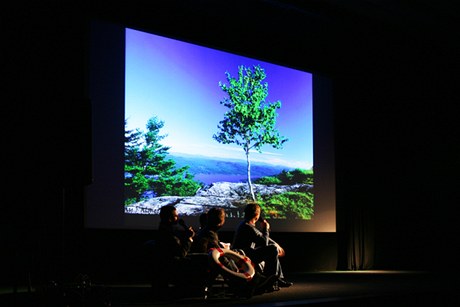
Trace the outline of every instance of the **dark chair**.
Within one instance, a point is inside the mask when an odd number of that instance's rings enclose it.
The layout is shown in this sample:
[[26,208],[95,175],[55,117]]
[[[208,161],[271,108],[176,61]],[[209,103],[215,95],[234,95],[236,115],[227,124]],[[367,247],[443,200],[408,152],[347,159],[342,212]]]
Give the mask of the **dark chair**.
[[163,259],[159,259],[154,240],[149,240],[144,243],[144,249],[146,253],[146,266],[148,269],[147,273],[151,282],[152,288],[152,299],[155,301],[168,301],[186,298],[196,298],[206,300],[215,299],[236,298],[234,297],[247,298],[251,297],[253,293],[249,284],[245,281],[230,275],[216,265],[210,253],[189,253],[186,258],[174,259],[168,262]]
[[147,273],[150,277],[152,288],[152,296],[154,301],[159,301],[190,297],[194,297],[206,299],[214,292],[213,290],[216,285],[221,285],[222,281],[217,273],[210,271],[209,261],[209,257],[207,253],[189,253],[187,257],[167,260],[163,259],[159,259],[155,244],[155,240],[144,241],[144,248],[146,255],[146,266],[148,269]]

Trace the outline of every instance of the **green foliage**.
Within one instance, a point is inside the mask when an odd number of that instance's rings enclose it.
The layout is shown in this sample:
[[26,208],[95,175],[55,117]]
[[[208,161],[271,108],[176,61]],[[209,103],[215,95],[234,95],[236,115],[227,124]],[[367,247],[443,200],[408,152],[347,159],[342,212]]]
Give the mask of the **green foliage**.
[[[262,198],[258,197],[260,205],[267,217],[279,219],[289,218],[304,219],[310,219],[314,213],[314,195],[310,192],[285,192],[287,193],[266,196]],[[283,171],[275,176],[262,177],[255,181],[258,184],[270,185],[273,184],[283,185],[304,184],[309,184],[313,185],[313,170],[297,169],[290,171]]]
[[174,195],[177,196],[187,196],[194,195],[201,185],[194,180],[192,175],[188,171],[188,165],[177,169],[175,161],[167,158],[169,147],[161,145],[160,141],[167,136],[160,135],[160,129],[164,127],[164,122],[152,116],[147,123],[147,132],[143,132],[138,129],[134,130],[125,130],[125,206],[148,198],[147,193],[150,192],[156,196]]
[[226,144],[234,143],[244,148],[246,153],[251,149],[257,149],[260,153],[262,145],[269,144],[278,149],[288,140],[281,136],[275,127],[277,114],[276,110],[281,108],[281,101],[270,103],[265,100],[268,95],[268,83],[262,83],[266,76],[265,71],[259,66],[253,66],[254,70],[248,67],[239,66],[238,78],[234,78],[226,71],[228,85],[221,82],[218,83],[222,90],[228,94],[228,98],[225,99],[220,103],[229,109],[225,114],[224,119],[218,124],[219,133],[213,135],[214,139],[221,143]]
[[301,192],[286,192],[286,193],[269,196],[259,201],[260,206],[267,217],[279,219],[293,218],[296,219],[310,219],[314,213],[313,202],[314,195],[310,192],[303,193]]
[[283,148],[281,147],[288,139],[280,135],[276,128],[277,109],[281,108],[281,101],[271,103],[265,100],[268,95],[268,84],[262,81],[267,77],[264,69],[257,65],[252,68],[241,66],[238,67],[238,78],[233,78],[227,71],[226,74],[228,84],[218,82],[221,89],[229,95],[220,103],[229,109],[224,115],[224,119],[220,121],[218,126],[219,132],[213,135],[213,138],[220,143],[225,144],[235,144],[243,148],[246,156],[248,167],[248,184],[253,199],[255,199],[251,183],[249,155],[251,148],[261,152],[262,146],[268,144],[277,149]]
[[277,177],[281,180],[282,184],[289,185],[298,183],[307,184],[313,184],[313,171],[311,170],[306,170],[297,168],[297,169],[290,171],[284,171],[280,173]]
[[269,176],[260,178],[255,181],[255,183],[268,185],[273,184],[287,185],[298,184],[298,183],[303,184],[313,184],[314,180],[313,179],[313,170],[307,170],[298,168],[291,171],[287,171],[283,170],[282,172],[275,176]]
[[255,181],[256,184],[269,185],[278,185],[282,184],[281,180],[278,177],[274,176],[265,176],[267,177],[263,177],[256,180]]

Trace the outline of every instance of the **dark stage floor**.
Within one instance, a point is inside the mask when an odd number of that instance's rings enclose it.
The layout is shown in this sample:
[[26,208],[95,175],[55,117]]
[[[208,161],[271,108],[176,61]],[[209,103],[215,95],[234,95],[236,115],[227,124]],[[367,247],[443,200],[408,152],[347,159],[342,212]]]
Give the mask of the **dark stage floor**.
[[65,301],[49,300],[45,303],[39,304],[34,302],[31,295],[27,298],[27,293],[22,297],[17,294],[7,298],[4,294],[0,306],[114,306],[137,306],[141,307],[156,306],[201,306],[205,305],[228,306],[357,306],[460,306],[460,278],[454,274],[399,271],[332,271],[328,272],[309,272],[293,274],[289,274],[289,279],[295,283],[291,288],[283,288],[279,291],[254,296],[250,298],[239,298],[232,296],[230,292],[219,288],[215,289],[206,301],[201,297],[193,297],[181,298],[175,294],[169,300],[159,301],[152,299],[150,286],[146,284],[128,285],[108,285],[94,286],[93,291],[84,293],[77,289],[67,290]]

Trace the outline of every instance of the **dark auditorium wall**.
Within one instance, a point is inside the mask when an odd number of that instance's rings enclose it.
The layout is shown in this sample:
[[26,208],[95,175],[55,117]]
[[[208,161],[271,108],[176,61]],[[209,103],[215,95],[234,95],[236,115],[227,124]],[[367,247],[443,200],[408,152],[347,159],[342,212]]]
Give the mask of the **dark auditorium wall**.
[[[333,85],[337,203],[337,233],[303,234],[273,233],[287,248],[288,256],[285,266],[288,272],[318,270],[352,269],[359,262],[358,269],[438,270],[458,267],[456,248],[458,224],[454,210],[458,204],[456,190],[458,184],[459,148],[456,105],[458,101],[458,88],[455,37],[443,31],[417,35],[399,28],[384,28],[366,20],[348,21],[337,15],[323,17],[327,12],[303,14],[280,7],[262,6],[263,1],[236,1],[221,11],[206,1],[196,1],[196,5],[172,1],[154,5],[141,1],[111,3],[100,1],[77,4],[65,4],[56,0],[39,3],[15,3],[3,18],[8,26],[3,40],[8,43],[3,53],[4,97],[3,109],[4,133],[3,162],[5,166],[2,219],[2,284],[44,283],[58,279],[70,281],[81,272],[101,281],[136,281],[136,272],[142,272],[140,244],[155,234],[141,230],[99,230],[84,228],[84,186],[91,183],[91,118],[87,84],[89,22],[92,16],[115,22],[126,22],[219,46],[231,46],[238,50],[265,54],[272,60],[285,59],[285,52],[290,52],[289,60],[332,77]],[[233,21],[242,19],[251,14],[258,22],[270,18],[270,25],[253,29],[256,34],[248,35],[246,24]],[[352,242],[360,242],[365,245],[358,261]],[[231,10],[236,5],[245,5],[245,10]],[[228,24],[220,22],[224,16],[230,20]],[[269,39],[278,42],[267,46]]]

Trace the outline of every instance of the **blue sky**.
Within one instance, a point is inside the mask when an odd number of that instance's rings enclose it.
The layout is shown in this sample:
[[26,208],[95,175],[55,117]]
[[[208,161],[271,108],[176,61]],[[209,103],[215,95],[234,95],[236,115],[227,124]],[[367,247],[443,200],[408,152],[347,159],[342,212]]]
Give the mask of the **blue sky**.
[[310,168],[313,164],[313,146],[312,75],[306,72],[192,44],[131,29],[126,29],[126,40],[125,115],[129,129],[139,128],[145,132],[147,120],[155,115],[165,123],[164,128],[160,130],[160,134],[168,136],[160,142],[170,148],[169,153],[183,153],[222,158],[246,159],[242,148],[233,144],[223,145],[213,139],[212,135],[218,132],[217,126],[228,109],[219,103],[227,96],[219,87],[219,81],[226,82],[225,72],[227,71],[236,78],[239,65],[250,66],[259,65],[265,70],[267,77],[264,81],[268,83],[268,102],[281,101],[282,106],[278,111],[276,126],[281,135],[289,139],[281,149],[275,149],[269,145],[264,146],[261,154],[255,152],[250,155],[252,163],[261,162],[291,167]]

